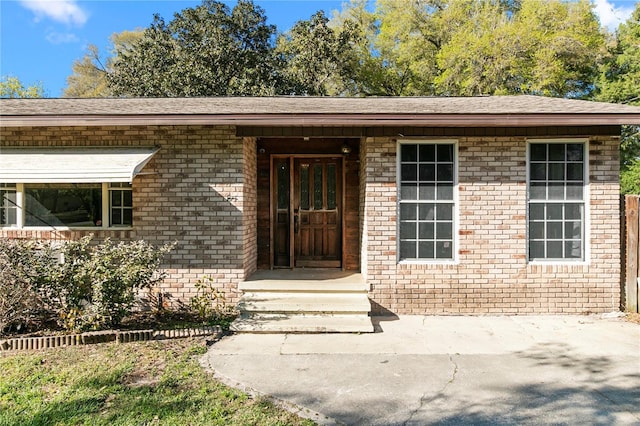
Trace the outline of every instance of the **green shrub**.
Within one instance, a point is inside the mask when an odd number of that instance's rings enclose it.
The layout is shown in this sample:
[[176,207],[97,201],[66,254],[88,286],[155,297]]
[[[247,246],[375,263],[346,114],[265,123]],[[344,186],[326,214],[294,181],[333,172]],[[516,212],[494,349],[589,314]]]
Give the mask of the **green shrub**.
[[158,272],[163,256],[171,250],[172,246],[167,245],[157,248],[143,241],[113,244],[109,239],[94,249],[90,258],[85,264],[84,272],[85,278],[91,280],[92,292],[88,305],[83,308],[88,313],[91,327],[117,326],[126,315],[130,313],[134,305],[139,290],[148,289],[165,278],[165,272]]
[[119,325],[122,319],[132,311],[139,291],[147,289],[161,281],[165,276],[159,269],[163,256],[171,250],[171,245],[156,247],[143,241],[113,243],[108,239],[97,245],[91,245],[92,237],[86,237],[77,241],[57,242],[38,242],[26,240],[0,240],[0,334],[9,329],[34,329],[54,321],[61,327],[70,330],[100,329]]

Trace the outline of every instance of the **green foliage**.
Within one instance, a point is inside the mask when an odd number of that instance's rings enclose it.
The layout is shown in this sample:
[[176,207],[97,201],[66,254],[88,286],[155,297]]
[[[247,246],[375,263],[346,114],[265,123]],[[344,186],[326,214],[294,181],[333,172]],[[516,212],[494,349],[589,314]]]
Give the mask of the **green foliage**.
[[204,276],[195,283],[196,295],[190,301],[190,310],[196,317],[200,321],[204,323],[229,323],[237,316],[237,312],[235,308],[227,303],[226,299],[223,292],[216,288],[214,280],[209,276]]
[[44,89],[41,83],[35,84],[31,86],[25,86],[17,77],[9,76],[4,76],[0,81],[0,98],[40,98],[45,96]]
[[161,281],[165,276],[159,269],[162,257],[171,250],[171,246],[155,247],[143,241],[113,244],[108,238],[101,244],[91,245],[91,236],[77,241],[59,242],[38,242],[26,240],[0,239],[0,334],[10,329],[37,329],[54,322],[68,330],[98,329],[118,325],[125,315],[129,314],[134,306],[138,292],[143,289],[147,289]]
[[640,104],[640,3],[637,3],[634,11],[630,19],[620,25],[617,32],[615,42],[610,46],[607,61],[602,65],[599,81],[599,90],[598,99],[610,102]]
[[[438,93],[450,95],[506,94],[531,94],[560,97],[588,97],[594,89],[593,82],[598,73],[598,66],[603,55],[605,39],[591,5],[588,1],[566,2],[558,0],[523,0],[516,12],[508,11],[500,2],[453,1],[446,12],[454,22],[460,22],[448,40],[437,54],[438,64],[441,72],[435,79]],[[450,9],[457,9],[456,14]]]
[[339,29],[334,29],[328,26],[328,19],[321,10],[312,16],[310,20],[302,20],[297,22],[288,33],[280,36],[277,44],[276,53],[285,65],[283,74],[291,93],[316,96],[337,95],[345,93],[346,88],[344,83],[354,71],[354,65],[357,60],[353,46],[358,37],[358,33],[353,26],[349,25]]
[[[598,86],[598,91],[597,99],[602,101],[640,105],[640,3],[638,3],[631,17],[619,27],[615,40],[609,48],[609,56],[602,66]],[[632,193],[640,194],[640,126],[623,126],[621,137],[621,156],[620,160],[621,176],[621,193],[626,194]]]
[[272,41],[276,27],[267,24],[263,9],[246,0],[240,0],[232,10],[220,1],[206,0],[199,6],[185,9],[174,15],[174,19],[168,24],[157,14],[150,27],[145,30],[140,39],[125,48],[116,47],[116,55],[112,62],[112,69],[107,76],[109,90],[116,96],[163,97],[241,95],[271,95],[276,93],[281,82]]

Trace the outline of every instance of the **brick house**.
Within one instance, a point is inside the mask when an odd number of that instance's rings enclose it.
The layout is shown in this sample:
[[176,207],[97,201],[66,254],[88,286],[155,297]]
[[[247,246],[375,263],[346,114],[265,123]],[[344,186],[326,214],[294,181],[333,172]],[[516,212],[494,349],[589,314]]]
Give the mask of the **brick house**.
[[[213,277],[231,302],[242,302],[248,313],[269,290],[279,302],[262,311],[284,316],[286,303],[301,295],[292,311],[307,311],[307,316],[329,311],[345,316],[353,314],[526,314],[603,312],[620,309],[619,138],[621,124],[640,124],[640,108],[584,101],[523,96],[466,98],[296,98],[70,99],[4,99],[0,101],[0,236],[7,238],[73,239],[90,233],[117,240],[142,239],[158,244],[176,241],[178,245],[166,259],[168,278],[160,290],[172,300],[189,300],[196,280],[205,274]],[[341,311],[328,304],[349,300]],[[315,330],[336,331],[330,326],[320,326]]]

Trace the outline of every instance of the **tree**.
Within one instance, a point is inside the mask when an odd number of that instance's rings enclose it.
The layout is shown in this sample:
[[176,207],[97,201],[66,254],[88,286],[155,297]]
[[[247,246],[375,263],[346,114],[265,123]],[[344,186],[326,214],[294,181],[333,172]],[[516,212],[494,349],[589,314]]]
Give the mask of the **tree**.
[[108,89],[116,96],[167,97],[237,95],[271,95],[277,93],[281,86],[281,75],[273,49],[274,26],[267,24],[263,9],[246,0],[240,0],[232,10],[222,3],[211,0],[205,0],[200,6],[185,9],[174,15],[174,19],[167,24],[160,16],[156,15],[150,27],[145,30],[140,40],[125,48],[116,48],[111,71],[107,76]]
[[11,76],[4,76],[0,82],[0,98],[40,98],[45,96],[44,90],[42,84],[40,83],[25,87],[23,83],[17,77]]
[[356,52],[353,46],[358,42],[359,33],[351,22],[339,28],[328,27],[329,20],[321,10],[307,20],[298,21],[289,32],[280,36],[277,43],[276,52],[282,60],[283,68],[283,73],[289,87],[289,92],[302,95],[324,96],[329,95],[340,95],[348,93],[348,79],[354,74],[357,61]]
[[[64,90],[63,97],[74,98],[88,98],[107,97],[112,95],[107,83],[107,75],[111,70],[114,56],[101,57],[98,47],[92,44],[87,47],[87,53],[80,59],[75,61],[72,66],[73,74],[67,78],[67,86]],[[123,52],[129,50],[142,36],[143,30],[136,30],[134,31],[124,31],[120,33],[114,33],[110,38],[112,46],[111,51],[112,55],[117,51]]]
[[583,98],[590,96],[594,89],[593,85],[604,50],[605,37],[589,2],[585,0],[577,2],[565,2],[558,0],[523,0],[518,3],[493,1],[481,2],[467,1],[451,2],[445,13],[456,22],[456,29],[437,54],[438,64],[441,72],[434,80],[439,93],[449,95],[511,94],[523,93],[549,96]]
[[[637,3],[631,17],[618,28],[615,40],[609,50],[610,55],[601,67],[601,73],[598,82],[598,92],[597,99],[602,101],[640,105],[640,3]],[[623,126],[621,141],[621,190],[622,194],[631,193],[640,194],[640,126]]]

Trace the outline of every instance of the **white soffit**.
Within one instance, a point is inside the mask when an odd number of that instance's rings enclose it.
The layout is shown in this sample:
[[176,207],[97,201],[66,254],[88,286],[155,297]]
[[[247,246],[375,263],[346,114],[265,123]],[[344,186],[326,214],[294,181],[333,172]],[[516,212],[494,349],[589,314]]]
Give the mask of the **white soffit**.
[[160,148],[124,148],[120,147],[110,148],[10,148],[0,147],[0,182],[9,183],[88,183],[111,182],[131,182]]

